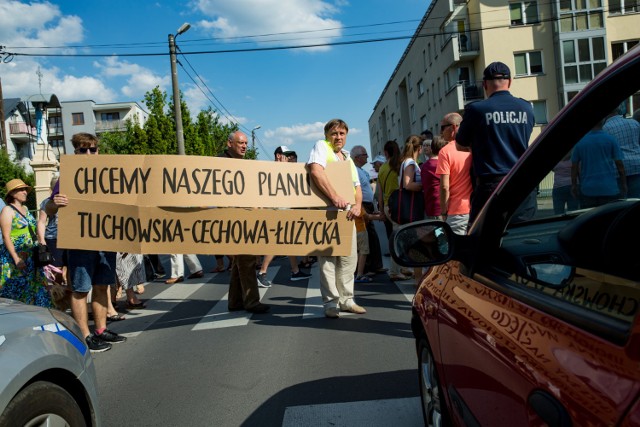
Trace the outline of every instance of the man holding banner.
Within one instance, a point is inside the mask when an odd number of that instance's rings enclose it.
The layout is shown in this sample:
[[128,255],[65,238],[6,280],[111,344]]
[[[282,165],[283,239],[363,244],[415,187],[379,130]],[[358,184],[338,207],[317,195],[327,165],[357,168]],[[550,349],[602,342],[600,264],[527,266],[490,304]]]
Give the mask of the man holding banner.
[[[361,214],[362,204],[362,195],[357,170],[347,151],[342,149],[345,145],[349,126],[342,119],[333,119],[325,124],[324,129],[325,139],[317,142],[310,153],[308,165],[312,179],[316,185],[329,199],[336,209],[347,210],[347,219],[352,220]],[[360,314],[367,313],[364,308],[354,302],[354,275],[357,263],[357,243],[355,237],[351,241],[351,249],[349,255],[343,256],[319,256],[321,294],[323,299],[325,316],[329,318],[338,318],[340,311],[345,311]],[[355,196],[355,204],[351,207],[348,201],[338,194],[325,171],[327,164],[339,161],[349,162],[351,169],[351,180],[353,184]],[[355,236],[355,225],[351,225]]]
[[[256,274],[256,255],[235,255],[232,262],[230,283],[228,299],[228,307],[229,311],[234,311],[245,310],[252,313],[266,313],[271,308],[268,305],[261,303]],[[247,147],[247,137],[242,131],[235,131],[229,135],[227,143],[228,147],[219,157],[239,159],[243,159],[245,155]]]

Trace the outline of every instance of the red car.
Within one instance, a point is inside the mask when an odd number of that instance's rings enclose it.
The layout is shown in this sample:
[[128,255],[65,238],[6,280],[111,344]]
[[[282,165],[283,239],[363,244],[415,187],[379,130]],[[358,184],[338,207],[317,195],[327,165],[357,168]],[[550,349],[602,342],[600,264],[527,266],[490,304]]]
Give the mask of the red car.
[[[600,121],[621,104],[629,110],[640,108],[640,46],[635,47],[605,70],[568,103],[540,135],[498,187],[466,235],[455,235],[443,221],[423,221],[399,227],[392,238],[391,254],[399,264],[409,267],[430,267],[413,299],[412,328],[416,341],[424,418],[427,425],[486,426],[640,426],[640,199],[621,199],[589,208],[555,214],[552,203],[553,169],[578,143]],[[527,195],[538,189],[537,211],[532,220],[515,223],[510,221]]]

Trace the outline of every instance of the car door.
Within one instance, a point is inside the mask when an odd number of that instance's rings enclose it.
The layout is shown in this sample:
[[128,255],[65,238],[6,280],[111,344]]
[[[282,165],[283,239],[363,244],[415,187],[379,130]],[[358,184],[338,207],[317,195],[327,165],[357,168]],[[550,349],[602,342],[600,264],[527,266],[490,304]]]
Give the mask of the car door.
[[[637,263],[640,253],[637,243],[640,233],[640,202],[633,200],[559,216],[553,214],[548,196],[541,189],[551,170],[592,126],[616,106],[637,91],[640,72],[640,51],[636,49],[581,92],[545,130],[495,192],[462,242],[467,246],[466,253],[447,265],[450,269],[442,286],[437,314],[443,382],[456,424],[465,425],[615,425],[638,396],[640,380],[639,312],[640,308],[640,277],[628,263]],[[507,224],[526,194],[538,188],[538,211],[532,222]]]

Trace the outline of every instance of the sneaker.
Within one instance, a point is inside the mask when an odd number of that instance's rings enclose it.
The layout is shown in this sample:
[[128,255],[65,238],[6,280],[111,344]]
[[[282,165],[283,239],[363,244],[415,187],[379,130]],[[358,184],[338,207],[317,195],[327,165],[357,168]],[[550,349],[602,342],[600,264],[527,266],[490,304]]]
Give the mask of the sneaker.
[[258,286],[264,288],[269,288],[273,285],[272,284],[266,277],[266,273],[259,273],[258,272],[257,277]]
[[257,303],[257,304],[251,307],[245,309],[246,311],[251,313],[260,314],[268,312],[270,310],[270,306],[267,305],[262,303]]
[[326,308],[325,309],[325,317],[330,318],[339,318],[339,314],[340,310],[339,311],[338,307],[328,307]]
[[95,353],[102,352],[110,350],[112,346],[99,337],[92,334],[85,338],[86,343],[91,353]]
[[297,271],[299,272],[294,273],[292,272],[290,276],[290,280],[293,281],[295,281],[307,279],[311,277],[312,276],[310,273],[306,273],[301,270]]
[[112,344],[125,342],[128,338],[121,336],[114,332],[107,329],[106,329],[100,334],[95,334],[95,338],[96,337],[107,343],[111,343]]
[[349,312],[357,314],[364,314],[366,313],[366,309],[362,307],[355,303],[353,303],[347,306],[341,306],[341,311]]

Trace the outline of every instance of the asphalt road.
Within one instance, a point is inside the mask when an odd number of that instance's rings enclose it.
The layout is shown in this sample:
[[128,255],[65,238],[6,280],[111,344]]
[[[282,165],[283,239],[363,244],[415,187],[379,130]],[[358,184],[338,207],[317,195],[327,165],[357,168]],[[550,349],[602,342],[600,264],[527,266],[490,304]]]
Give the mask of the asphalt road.
[[[270,289],[261,289],[262,301],[272,307],[268,315],[226,311],[229,273],[207,273],[204,278],[171,285],[159,281],[148,284],[143,298],[147,300],[147,309],[126,312],[126,320],[109,324],[109,328],[128,337],[128,341],[114,346],[112,350],[95,355],[104,426],[422,426],[414,344],[410,328],[410,302],[414,288],[412,281],[392,283],[386,274],[377,275],[372,284],[356,284],[356,301],[369,311],[363,315],[345,314],[339,319],[324,318],[320,296],[318,267],[313,266],[311,279],[293,282],[289,280],[290,266],[287,258],[276,258],[269,269],[268,276],[274,283]],[[212,270],[214,259],[202,256],[205,271]]]

